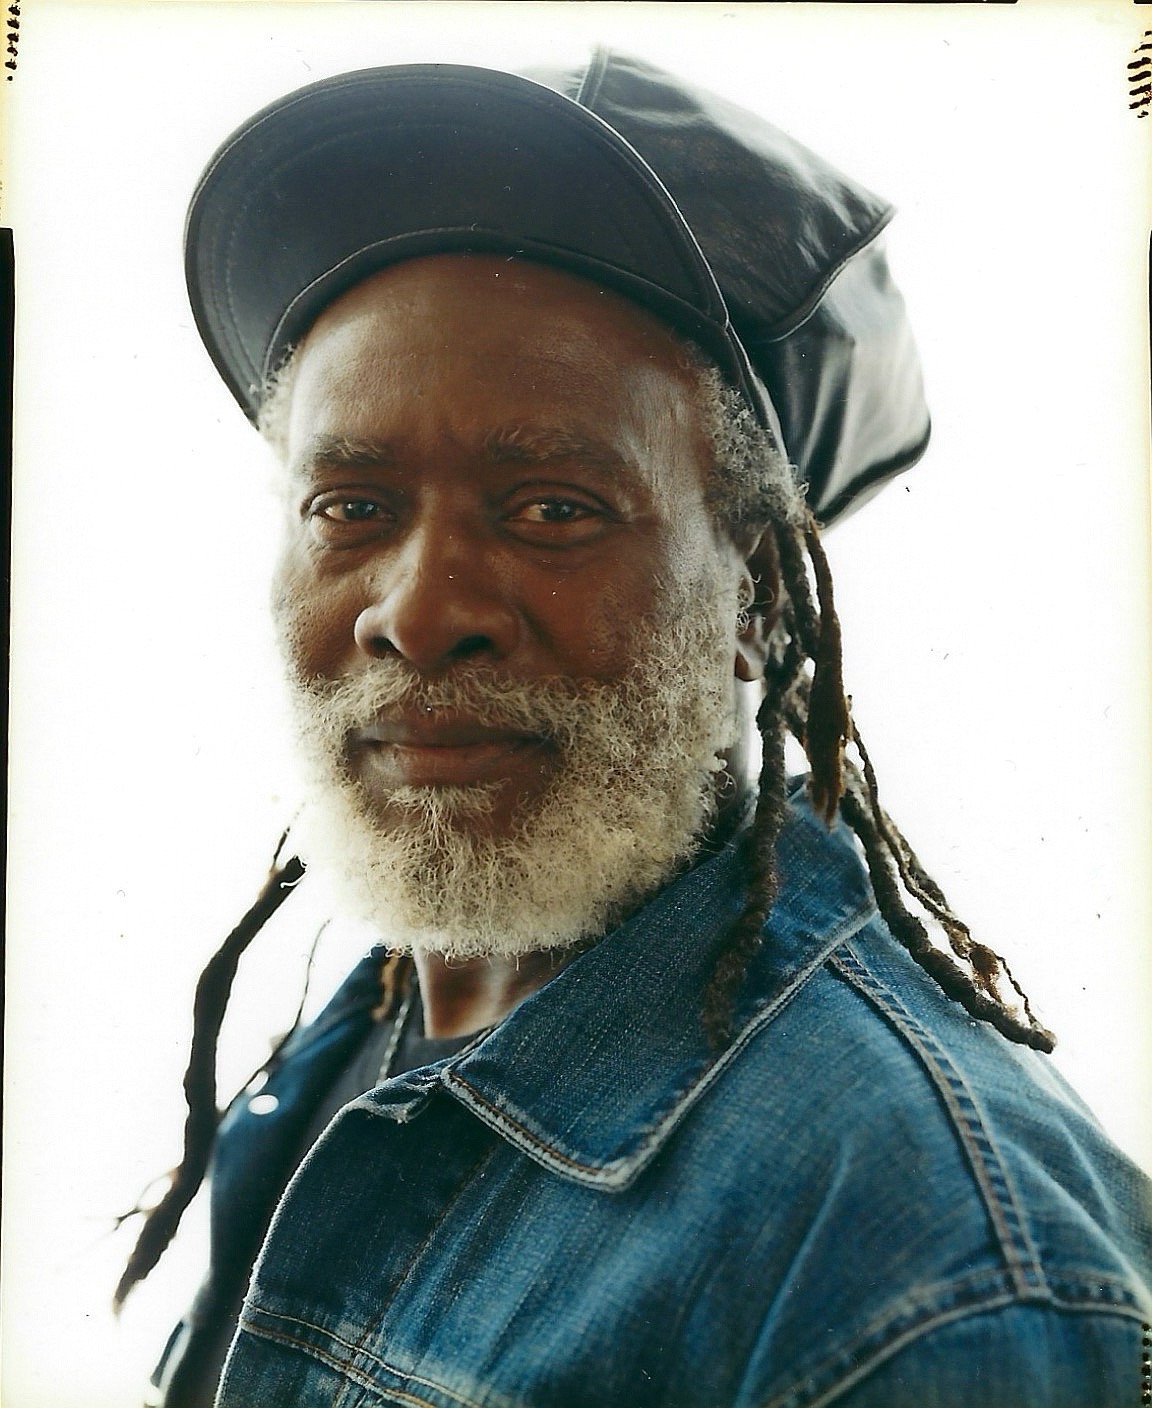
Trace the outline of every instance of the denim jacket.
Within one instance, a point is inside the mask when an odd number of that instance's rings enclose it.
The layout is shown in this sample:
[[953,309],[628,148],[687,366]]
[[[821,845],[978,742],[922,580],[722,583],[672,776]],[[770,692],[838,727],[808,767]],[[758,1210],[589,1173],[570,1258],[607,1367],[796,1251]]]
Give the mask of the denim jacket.
[[[1142,1396],[1142,1344],[1152,1313],[1152,1199],[1148,1182],[1113,1146],[1045,1058],[1012,1045],[946,998],[887,932],[849,835],[823,827],[798,796],[778,847],[781,890],[743,992],[731,1041],[712,1050],[700,1024],[701,995],[717,945],[743,900],[733,847],[695,867],[460,1054],[395,1078],[344,1107],[306,1157],[280,1200],[254,1273],[219,1391],[220,1408],[399,1405],[414,1408],[816,1408],[1135,1408]],[[213,1182],[217,1220],[256,1198],[260,1119],[238,1107],[224,1125]],[[287,1119],[309,1079],[364,1014],[346,991],[272,1076]]]

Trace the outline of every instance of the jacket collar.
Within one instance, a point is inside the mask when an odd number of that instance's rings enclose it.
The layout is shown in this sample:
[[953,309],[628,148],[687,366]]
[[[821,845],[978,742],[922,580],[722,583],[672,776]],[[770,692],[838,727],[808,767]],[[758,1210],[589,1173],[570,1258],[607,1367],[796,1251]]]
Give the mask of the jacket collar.
[[544,1166],[579,1182],[607,1189],[626,1188],[651,1160],[694,1103],[830,952],[859,929],[875,911],[872,893],[850,837],[842,825],[830,833],[796,794],[777,848],[779,893],[743,992],[731,1041],[723,1051],[711,1050],[701,1023],[702,995],[719,945],[744,901],[737,841],[677,880],[626,923],[572,962],[483,1039],[455,1058],[394,1082],[392,1098],[369,1098],[380,1113],[407,1119],[437,1081],[484,1122]]

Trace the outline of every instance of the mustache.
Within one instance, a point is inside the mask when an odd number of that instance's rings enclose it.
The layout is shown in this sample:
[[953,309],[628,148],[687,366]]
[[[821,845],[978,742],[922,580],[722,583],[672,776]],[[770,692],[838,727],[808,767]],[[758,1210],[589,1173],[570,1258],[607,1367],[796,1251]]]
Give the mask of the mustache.
[[364,673],[335,680],[315,680],[295,685],[304,702],[330,734],[347,734],[398,713],[446,714],[463,717],[487,727],[514,729],[561,743],[576,738],[593,714],[602,722],[625,712],[641,692],[638,681],[628,678],[613,682],[557,676],[526,680],[510,676],[487,666],[465,666],[438,678],[428,679],[403,660],[378,660]]

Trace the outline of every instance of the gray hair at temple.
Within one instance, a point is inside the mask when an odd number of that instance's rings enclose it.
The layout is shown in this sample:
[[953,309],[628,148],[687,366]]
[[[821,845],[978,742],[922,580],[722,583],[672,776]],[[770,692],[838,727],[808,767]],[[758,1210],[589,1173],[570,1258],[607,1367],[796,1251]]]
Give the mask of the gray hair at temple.
[[[717,522],[734,535],[758,532],[774,521],[800,528],[806,519],[804,488],[770,431],[758,423],[746,401],[725,379],[699,348],[684,342],[684,360],[696,378],[701,430],[713,452],[705,498]],[[290,408],[299,364],[298,349],[293,349],[265,386],[258,401],[257,428],[282,463],[287,460]]]

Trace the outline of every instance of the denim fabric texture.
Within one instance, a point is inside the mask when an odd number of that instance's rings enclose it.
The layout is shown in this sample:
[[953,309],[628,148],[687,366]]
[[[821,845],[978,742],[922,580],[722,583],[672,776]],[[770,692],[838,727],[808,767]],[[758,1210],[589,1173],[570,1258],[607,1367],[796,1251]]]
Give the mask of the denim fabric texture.
[[[827,831],[798,792],[778,849],[782,889],[742,996],[735,1037],[721,1053],[710,1049],[700,1022],[701,993],[715,950],[743,898],[733,847],[691,870],[462,1053],[391,1080],[346,1106],[307,1155],[279,1202],[245,1300],[219,1392],[220,1407],[433,1408],[816,1408],[1134,1408],[1141,1400],[1141,1325],[1152,1320],[1152,1190],[1043,1057],[1012,1045],[946,998],[886,931],[848,833]],[[276,1180],[276,1136],[254,1131],[257,1118],[237,1109],[223,1129],[212,1194],[226,1223],[232,1192]],[[287,1114],[336,1033],[363,1019],[349,989],[272,1075]]]

